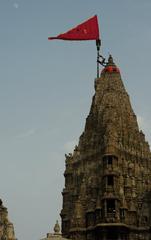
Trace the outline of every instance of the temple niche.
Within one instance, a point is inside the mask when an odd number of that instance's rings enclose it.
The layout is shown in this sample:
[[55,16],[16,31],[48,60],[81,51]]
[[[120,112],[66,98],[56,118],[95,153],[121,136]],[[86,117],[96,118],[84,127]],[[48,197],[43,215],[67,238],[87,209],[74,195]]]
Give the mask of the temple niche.
[[148,142],[146,141],[144,133],[140,130],[137,122],[137,118],[131,106],[129,96],[126,91],[121,76],[120,71],[113,61],[112,56],[109,56],[108,62],[102,71],[100,77],[95,80],[95,92],[89,114],[86,120],[85,129],[79,139],[79,143],[75,148],[73,154],[66,155],[66,166],[64,174],[65,178],[65,187],[62,192],[63,198],[63,206],[61,211],[62,225],[62,233],[64,237],[76,240],[117,240],[128,240],[143,239],[147,240],[151,239],[151,154]]

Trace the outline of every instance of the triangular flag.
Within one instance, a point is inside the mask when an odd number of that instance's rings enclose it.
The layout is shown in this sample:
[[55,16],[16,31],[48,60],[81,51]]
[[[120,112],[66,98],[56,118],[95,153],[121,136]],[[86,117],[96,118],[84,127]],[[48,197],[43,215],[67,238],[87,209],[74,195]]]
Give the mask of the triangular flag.
[[58,39],[63,40],[95,40],[99,40],[99,28],[98,23],[97,16],[95,15],[84,22],[80,24],[68,31],[55,37],[48,37],[48,40]]

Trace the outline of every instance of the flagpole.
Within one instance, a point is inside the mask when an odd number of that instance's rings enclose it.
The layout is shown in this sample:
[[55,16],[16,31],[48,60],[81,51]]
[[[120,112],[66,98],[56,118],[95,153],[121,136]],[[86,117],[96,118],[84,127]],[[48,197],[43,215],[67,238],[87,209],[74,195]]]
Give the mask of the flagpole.
[[99,54],[101,44],[101,40],[99,39],[96,40],[97,54],[97,78],[99,78],[99,60],[98,62],[99,58],[100,52]]

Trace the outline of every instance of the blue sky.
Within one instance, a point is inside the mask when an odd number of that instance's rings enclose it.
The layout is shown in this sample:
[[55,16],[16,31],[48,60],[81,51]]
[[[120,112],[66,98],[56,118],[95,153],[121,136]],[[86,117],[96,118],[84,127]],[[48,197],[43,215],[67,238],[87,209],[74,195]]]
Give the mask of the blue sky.
[[151,143],[150,129],[151,121],[150,103],[151,75],[150,69],[151,57],[151,0],[129,0],[125,1],[117,0],[112,1],[106,0],[75,0],[0,0],[0,160],[1,164],[0,185],[0,195],[8,209],[10,218],[15,227],[16,237],[21,240],[35,240],[44,237],[46,233],[52,231],[55,221],[59,218],[62,202],[61,192],[64,184],[63,174],[64,170],[64,154],[72,150],[84,128],[85,120],[89,110],[94,89],[93,85],[96,74],[96,49],[94,41],[84,42],[48,41],[46,37],[56,35],[69,29],[97,13],[98,17],[102,42],[101,52],[106,58],[110,52],[120,69],[123,81],[130,96],[132,105],[137,116],[140,127],[145,133],[147,140]]

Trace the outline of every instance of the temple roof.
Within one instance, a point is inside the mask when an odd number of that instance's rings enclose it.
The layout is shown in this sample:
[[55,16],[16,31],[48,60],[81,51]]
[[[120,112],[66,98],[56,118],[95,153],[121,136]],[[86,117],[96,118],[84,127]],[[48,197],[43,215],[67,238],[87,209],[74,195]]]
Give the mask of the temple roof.
[[[90,112],[87,118],[84,132],[80,139],[79,148],[85,148],[87,144],[88,149],[92,149],[97,148],[96,150],[101,149],[98,146],[102,147],[113,144],[117,149],[126,148],[129,152],[132,151],[136,154],[141,154],[146,152],[147,157],[150,152],[148,143],[145,141],[145,137],[142,137],[142,133],[139,129],[136,116],[132,108],[130,101],[129,96],[126,91],[121,76],[119,69],[114,62],[111,54],[106,65],[102,71],[100,77],[95,80],[95,94],[93,98],[91,107]],[[93,145],[95,141],[94,148]]]

